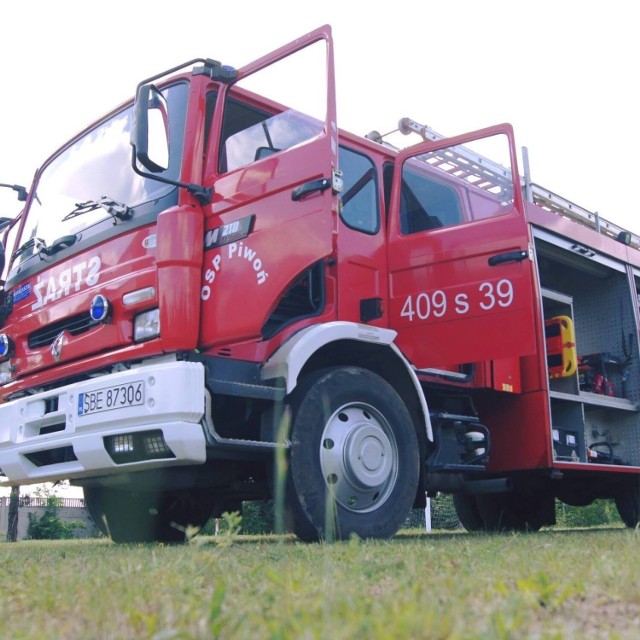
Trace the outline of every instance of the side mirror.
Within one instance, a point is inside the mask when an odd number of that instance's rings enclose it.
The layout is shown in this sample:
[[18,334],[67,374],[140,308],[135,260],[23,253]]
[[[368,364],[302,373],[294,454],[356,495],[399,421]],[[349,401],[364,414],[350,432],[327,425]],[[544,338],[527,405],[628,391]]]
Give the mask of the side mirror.
[[151,173],[161,173],[169,167],[169,132],[167,103],[161,91],[153,85],[143,85],[139,87],[134,109],[131,139],[135,162]]

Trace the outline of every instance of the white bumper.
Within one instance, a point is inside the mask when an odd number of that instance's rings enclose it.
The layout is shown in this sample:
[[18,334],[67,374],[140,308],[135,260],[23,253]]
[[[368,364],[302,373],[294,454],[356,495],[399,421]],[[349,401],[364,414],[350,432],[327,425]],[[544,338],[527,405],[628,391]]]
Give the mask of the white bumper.
[[152,361],[126,371],[99,377],[16,400],[0,406],[0,469],[11,484],[25,484],[104,475],[117,472],[145,470],[159,467],[203,463],[206,458],[206,443],[201,422],[204,412],[204,369],[201,363]]

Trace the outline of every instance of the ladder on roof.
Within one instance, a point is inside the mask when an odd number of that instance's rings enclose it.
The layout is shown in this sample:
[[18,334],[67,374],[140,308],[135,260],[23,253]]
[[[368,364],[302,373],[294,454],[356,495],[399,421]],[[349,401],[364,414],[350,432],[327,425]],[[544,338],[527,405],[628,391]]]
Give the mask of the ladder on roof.
[[[592,212],[553,192],[531,181],[527,147],[522,148],[524,176],[520,176],[521,187],[526,200],[539,206],[544,209],[588,227],[604,235],[640,249],[640,237],[603,218],[596,212]],[[449,148],[447,154],[441,154],[434,159],[428,159],[429,163],[443,169],[445,164],[452,166],[444,170],[489,191],[501,189],[511,182],[510,171],[501,165],[463,146]],[[398,131],[405,135],[416,133],[426,141],[439,141],[446,137],[429,127],[409,118],[402,118],[398,124]],[[382,136],[374,136],[373,132],[366,137],[380,141]],[[471,174],[475,174],[478,179],[474,181]]]

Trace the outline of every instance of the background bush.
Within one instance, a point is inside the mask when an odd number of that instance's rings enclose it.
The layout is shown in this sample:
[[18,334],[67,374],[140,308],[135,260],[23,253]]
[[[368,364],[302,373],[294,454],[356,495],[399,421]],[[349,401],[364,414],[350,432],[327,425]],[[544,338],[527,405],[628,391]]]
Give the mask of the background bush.
[[73,538],[76,530],[86,527],[83,523],[74,521],[66,522],[57,517],[57,506],[49,506],[39,519],[34,513],[28,512],[29,525],[27,534],[29,538],[39,540],[68,539]]
[[[578,528],[623,525],[613,500],[598,500],[586,507],[573,507],[556,500],[556,526],[562,528]],[[274,502],[270,501],[244,501],[239,533],[246,535],[270,534],[275,532]],[[432,529],[436,531],[458,530],[462,529],[454,507],[452,495],[441,494],[431,500],[431,517]],[[412,509],[409,514],[402,528],[425,530],[425,509]],[[212,519],[202,529],[201,535],[214,535],[228,532],[228,519]]]
[[605,526],[623,524],[613,500],[596,500],[590,505],[582,507],[573,507],[556,500],[556,514],[557,526],[567,528]]
[[28,538],[36,540],[56,540],[73,538],[76,531],[85,528],[85,524],[78,521],[70,521],[66,522],[60,519],[57,514],[57,510],[62,506],[62,498],[56,494],[56,486],[45,485],[34,492],[34,496],[46,500],[46,507],[42,516],[39,519],[36,514],[29,512],[28,514],[29,523],[27,532]]

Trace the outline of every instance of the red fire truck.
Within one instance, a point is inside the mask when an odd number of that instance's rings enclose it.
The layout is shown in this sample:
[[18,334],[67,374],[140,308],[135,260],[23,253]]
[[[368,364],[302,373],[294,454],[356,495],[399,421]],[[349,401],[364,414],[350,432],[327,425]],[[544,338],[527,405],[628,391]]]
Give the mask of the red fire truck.
[[[325,26],[238,70],[209,59],[196,59],[139,83],[136,96],[64,145],[37,172],[21,215],[4,223],[4,281],[0,307],[0,470],[10,485],[69,480],[83,487],[88,509],[113,541],[180,541],[218,512],[239,508],[242,501],[273,498],[283,506],[287,528],[306,541],[326,536],[388,537],[395,533],[411,508],[439,492],[453,493],[459,517],[468,530],[534,530],[554,522],[555,499],[582,506],[598,498],[613,498],[627,526],[640,521],[640,378],[638,351],[640,256],[637,237],[531,182],[527,165],[520,176],[512,128],[504,124],[448,139],[405,117],[398,131],[423,138],[403,151],[375,131],[362,138],[337,129],[331,30]],[[312,75],[311,60],[322,68]]]

